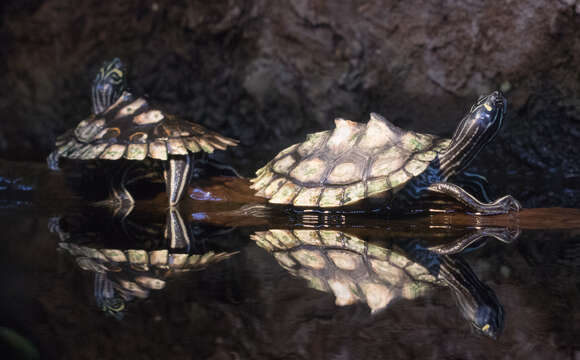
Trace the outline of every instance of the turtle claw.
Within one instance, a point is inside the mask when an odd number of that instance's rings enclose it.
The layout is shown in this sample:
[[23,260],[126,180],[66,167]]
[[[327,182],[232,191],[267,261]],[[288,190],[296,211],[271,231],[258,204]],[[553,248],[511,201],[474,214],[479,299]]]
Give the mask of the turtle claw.
[[496,204],[504,210],[503,213],[514,212],[518,212],[522,209],[522,205],[515,198],[510,195],[507,195],[495,201],[494,204]]

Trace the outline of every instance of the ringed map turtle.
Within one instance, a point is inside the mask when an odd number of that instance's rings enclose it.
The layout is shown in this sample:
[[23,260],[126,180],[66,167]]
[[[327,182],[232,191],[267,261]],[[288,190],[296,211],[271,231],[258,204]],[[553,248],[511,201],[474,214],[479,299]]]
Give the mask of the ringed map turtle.
[[360,302],[366,303],[373,313],[382,311],[399,299],[416,299],[426,295],[438,286],[450,288],[462,314],[470,323],[473,329],[486,336],[495,338],[501,333],[504,323],[504,311],[493,290],[480,281],[468,264],[459,255],[438,255],[414,241],[392,241],[368,242],[356,236],[337,230],[287,229],[272,229],[254,233],[250,238],[274,256],[279,264],[292,275],[307,280],[310,287],[317,290],[334,294],[336,306],[345,306]]
[[[119,319],[123,317],[126,311],[126,303],[136,299],[148,298],[151,292],[164,289],[168,278],[177,273],[205,270],[209,266],[227,259],[238,253],[238,251],[226,251],[205,249],[192,251],[190,241],[194,236],[176,208],[170,208],[167,213],[167,217],[162,238],[162,246],[144,245],[159,243],[159,236],[154,223],[148,223],[144,229],[139,225],[122,227],[128,231],[127,237],[135,236],[132,230],[148,234],[151,240],[141,239],[128,248],[113,248],[103,244],[99,239],[99,234],[92,231],[70,232],[63,231],[60,226],[61,218],[52,218],[49,227],[61,238],[58,247],[74,257],[78,266],[83,270],[94,273],[94,296],[97,306],[105,313]],[[116,243],[121,241],[114,239]]]
[[[236,146],[238,142],[207,129],[201,125],[180,119],[161,110],[150,104],[145,97],[136,97],[126,89],[124,64],[116,58],[101,67],[92,84],[92,114],[73,128],[57,138],[56,148],[49,156],[47,161],[50,168],[57,171],[59,158],[86,160],[102,159],[107,160],[117,160],[124,159],[140,161],[150,158],[166,162],[164,177],[170,206],[177,205],[189,180],[192,170],[192,154],[201,153],[212,153],[215,149],[224,150],[229,146]],[[125,187],[128,167],[122,167],[121,171],[112,179],[112,196],[122,203],[127,202],[131,204],[135,201]]]
[[324,131],[308,135],[305,142],[292,145],[281,152],[270,162],[256,172],[257,177],[251,180],[257,196],[268,198],[270,203],[294,205],[300,207],[334,208],[357,203],[364,199],[383,198],[390,201],[394,194],[403,194],[407,198],[415,199],[427,192],[442,194],[451,197],[475,213],[487,215],[518,211],[522,206],[510,194],[491,202],[482,202],[461,187],[448,181],[451,176],[462,173],[479,151],[495,137],[501,127],[506,111],[507,102],[501,92],[496,91],[480,98],[461,121],[451,139],[444,139],[431,135],[400,129],[378,114],[371,113],[369,122],[364,124],[342,119],[335,119],[336,128],[331,131]]

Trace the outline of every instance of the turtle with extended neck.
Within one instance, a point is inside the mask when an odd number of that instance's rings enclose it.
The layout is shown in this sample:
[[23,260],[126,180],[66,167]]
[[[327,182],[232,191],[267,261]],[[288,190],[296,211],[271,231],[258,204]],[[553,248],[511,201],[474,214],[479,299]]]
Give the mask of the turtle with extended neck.
[[257,171],[252,186],[258,196],[268,198],[270,203],[291,205],[309,208],[336,208],[360,203],[364,199],[383,199],[393,202],[393,195],[398,199],[416,199],[426,193],[443,194],[457,201],[474,213],[488,215],[518,211],[522,206],[510,194],[491,202],[482,202],[458,185],[450,182],[450,177],[462,173],[479,151],[495,137],[501,127],[506,111],[507,102],[502,94],[497,91],[487,96],[480,97],[460,123],[451,139],[443,139],[436,136],[400,129],[378,114],[371,113],[369,122],[364,124],[342,119],[335,119],[336,127],[333,131],[324,131],[308,135],[305,142],[292,145],[278,154],[275,158]]
[[[193,169],[193,154],[204,153],[212,153],[215,149],[224,150],[229,146],[237,146],[237,141],[223,136],[198,124],[183,120],[166,113],[152,105],[145,97],[136,97],[127,90],[125,82],[125,70],[121,61],[116,58],[101,67],[92,84],[92,113],[90,117],[82,121],[74,128],[61,135],[56,142],[56,148],[47,159],[50,169],[58,169],[58,162],[61,157],[80,160],[118,160],[125,159],[143,162],[147,157],[165,162],[164,177],[170,206],[175,206],[181,199]],[[112,196],[121,203],[130,207],[135,201],[126,188],[129,166],[120,166],[120,170],[112,180]]]
[[468,264],[460,256],[440,255],[422,246],[416,241],[380,240],[369,242],[350,234],[337,230],[285,229],[272,229],[254,233],[251,237],[259,246],[271,253],[282,267],[294,276],[302,278],[308,281],[309,286],[317,290],[334,294],[337,306],[345,306],[360,302],[366,303],[370,308],[372,313],[382,311],[399,299],[416,299],[426,295],[437,286],[448,287],[456,299],[460,312],[469,322],[474,330],[486,336],[497,338],[504,327],[504,311],[493,290],[479,280]]

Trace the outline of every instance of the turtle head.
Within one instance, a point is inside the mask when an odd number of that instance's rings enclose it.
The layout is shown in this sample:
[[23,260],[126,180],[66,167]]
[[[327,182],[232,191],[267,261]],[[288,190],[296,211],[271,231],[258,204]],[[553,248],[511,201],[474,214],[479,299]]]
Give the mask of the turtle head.
[[97,115],[103,112],[111,106],[121,95],[125,89],[125,68],[120,59],[116,58],[111,61],[108,61],[103,64],[93,81],[92,88],[92,110],[95,115]]
[[473,328],[480,334],[496,339],[502,333],[504,322],[504,316],[503,307],[499,304],[499,306],[491,307],[484,305],[478,307],[475,312],[472,322]]
[[126,306],[125,308],[125,303],[121,297],[115,296],[115,297],[104,299],[101,304],[101,309],[104,313],[117,319],[118,320],[122,320],[125,314]]
[[501,127],[507,110],[507,101],[500,91],[495,91],[486,96],[480,96],[478,100],[464,117],[457,128],[452,138],[450,145],[442,154],[440,159],[441,168],[445,178],[464,170],[484,146],[494,139]]

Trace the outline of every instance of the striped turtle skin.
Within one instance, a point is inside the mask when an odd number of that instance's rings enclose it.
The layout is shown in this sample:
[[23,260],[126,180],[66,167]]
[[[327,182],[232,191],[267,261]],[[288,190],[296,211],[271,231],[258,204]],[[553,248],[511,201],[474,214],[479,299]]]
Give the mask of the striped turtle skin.
[[381,312],[398,299],[416,299],[426,295],[437,287],[448,287],[452,292],[462,314],[477,331],[494,339],[501,333],[504,323],[504,311],[494,292],[479,280],[467,263],[458,256],[439,255],[413,241],[406,241],[399,247],[396,242],[378,243],[370,243],[359,238],[341,231],[300,229],[290,230],[273,229],[254,233],[251,237],[258,245],[273,255],[278,263],[292,275],[306,280],[309,286],[320,291],[331,293],[335,296],[336,306],[346,306],[359,302],[366,303],[373,313]]
[[268,198],[270,203],[303,207],[334,208],[355,204],[366,198],[382,198],[391,199],[392,195],[405,188],[405,193],[416,199],[425,190],[451,196],[477,213],[494,214],[517,210],[522,206],[509,195],[489,204],[481,202],[461,188],[448,182],[449,177],[461,172],[477,154],[499,131],[506,111],[506,101],[501,93],[495,92],[485,97],[481,97],[462,120],[452,139],[443,139],[436,136],[400,129],[378,114],[372,113],[366,125],[343,119],[335,119],[335,129],[308,135],[306,141],[291,146],[281,152],[271,161],[257,171],[251,188],[255,190],[257,196]]

